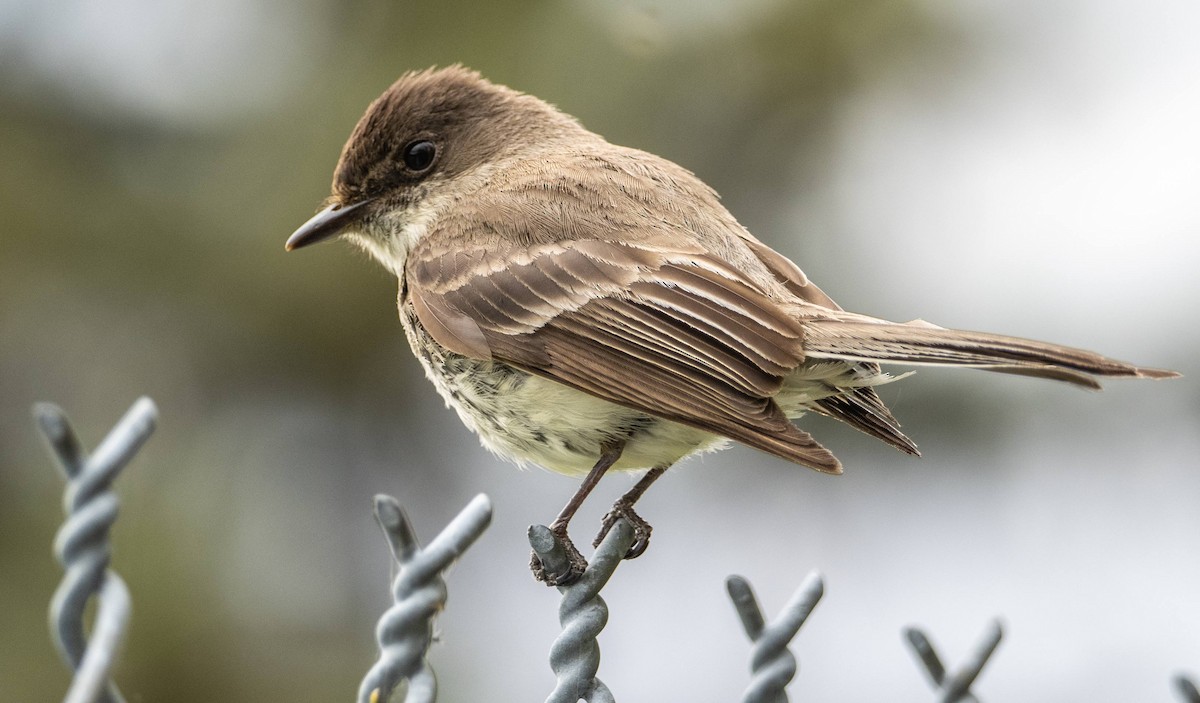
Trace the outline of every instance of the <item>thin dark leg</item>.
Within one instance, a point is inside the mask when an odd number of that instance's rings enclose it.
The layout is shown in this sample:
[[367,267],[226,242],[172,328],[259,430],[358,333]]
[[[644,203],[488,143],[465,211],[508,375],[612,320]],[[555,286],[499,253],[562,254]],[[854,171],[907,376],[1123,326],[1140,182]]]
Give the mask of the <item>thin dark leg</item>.
[[665,472],[669,466],[659,466],[650,470],[627,492],[616,501],[603,520],[602,529],[594,541],[594,546],[598,546],[603,539],[619,519],[626,519],[635,530],[635,541],[626,554],[625,559],[632,559],[641,555],[648,547],[652,526],[633,510],[633,506],[641,497],[653,482]]
[[619,460],[625,445],[625,439],[603,447],[603,452],[600,458],[583,480],[576,492],[562,509],[550,527],[554,529],[559,525],[565,528],[587,497],[594,489],[606,472]]
[[570,521],[603,476],[619,459],[626,443],[625,438],[603,446],[600,458],[586,476],[578,489],[549,526],[550,530],[558,537],[567,553],[570,566],[567,572],[562,574],[548,574],[536,554],[532,556],[530,566],[536,579],[552,586],[568,585],[579,578],[587,566],[587,562],[569,538],[567,530]]

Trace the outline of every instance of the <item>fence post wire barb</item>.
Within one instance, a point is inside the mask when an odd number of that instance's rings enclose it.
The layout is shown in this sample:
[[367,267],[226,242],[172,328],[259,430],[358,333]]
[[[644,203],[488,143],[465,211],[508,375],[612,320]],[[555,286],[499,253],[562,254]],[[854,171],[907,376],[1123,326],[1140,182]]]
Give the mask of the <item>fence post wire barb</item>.
[[[111,557],[109,534],[118,514],[118,498],[111,488],[112,483],[153,432],[158,411],[151,399],[143,397],[136,401],[90,456],[78,438],[63,410],[47,402],[34,405],[34,417],[67,481],[64,496],[65,521],[55,537],[54,550],[65,574],[50,604],[50,631],[61,658],[74,673],[65,703],[123,703],[123,699],[111,678],[130,617],[131,600],[127,587],[116,573],[108,569]],[[86,605],[95,596],[98,602],[90,638],[85,635],[84,614]]]
[[948,675],[944,665],[929,639],[922,630],[914,627],[906,628],[904,632],[905,639],[930,678],[936,689],[942,694],[940,699],[941,703],[977,703],[977,699],[970,689],[1001,641],[1003,634],[1003,629],[1000,621],[997,619],[992,621],[970,655],[957,670]]
[[754,644],[751,659],[752,680],[742,696],[743,703],[787,703],[786,687],[797,673],[797,661],[787,647],[824,594],[824,584],[821,575],[814,571],[808,575],[776,618],[768,625],[748,580],[740,576],[730,576],[726,581],[727,591],[747,635]]
[[376,630],[380,653],[379,658],[363,679],[358,692],[358,703],[386,703],[401,682],[408,681],[405,703],[434,703],[438,685],[426,657],[433,635],[433,619],[444,608],[447,592],[442,574],[489,526],[492,514],[491,500],[480,493],[423,549],[408,519],[398,501],[391,496],[379,495],[375,497],[375,516],[383,531],[399,568],[392,585],[394,604],[380,618]]

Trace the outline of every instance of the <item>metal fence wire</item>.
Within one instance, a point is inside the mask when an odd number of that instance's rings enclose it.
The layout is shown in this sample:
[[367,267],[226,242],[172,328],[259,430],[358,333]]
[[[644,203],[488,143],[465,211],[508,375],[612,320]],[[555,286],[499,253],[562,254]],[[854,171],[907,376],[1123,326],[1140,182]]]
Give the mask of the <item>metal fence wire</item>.
[[[67,481],[64,497],[66,520],[55,537],[55,552],[66,573],[50,605],[50,631],[60,655],[73,674],[65,703],[125,703],[111,677],[127,627],[131,605],[128,587],[110,568],[109,532],[117,516],[118,501],[111,484],[151,435],[158,415],[152,400],[143,397],[136,402],[89,456],[61,409],[49,404],[35,405],[34,416]],[[393,602],[375,627],[380,656],[361,681],[358,703],[384,703],[402,698],[407,703],[435,703],[438,683],[427,659],[436,616],[445,606],[448,592],[442,573],[476,541],[489,525],[493,506],[485,494],[477,496],[423,548],[397,499],[383,495],[375,496],[375,516],[385,535],[397,571],[392,583]],[[561,632],[550,647],[549,662],[557,681],[546,703],[614,703],[614,695],[598,677],[600,652],[596,638],[608,621],[608,607],[600,595],[635,538],[628,523],[618,522],[598,547],[580,580],[558,588]],[[734,608],[752,645],[750,660],[751,680],[740,700],[744,703],[788,703],[786,688],[797,672],[797,660],[787,648],[825,593],[823,580],[816,571],[807,577],[775,618],[768,623],[746,578],[731,575],[725,584]],[[972,686],[999,645],[1003,632],[999,621],[993,621],[960,666],[949,672],[922,629],[906,628],[903,636],[933,685],[940,703],[978,702]],[[551,572],[566,558],[561,544],[546,526],[534,525],[527,535],[536,555]],[[1185,703],[1200,703],[1200,694],[1193,678],[1181,673],[1172,680],[1177,697]],[[84,610],[90,600],[97,601],[90,637],[85,635]]]
[[[62,659],[75,674],[65,700],[69,703],[123,703],[123,699],[110,678],[126,629],[131,608],[129,592],[121,578],[108,569],[110,558],[109,532],[117,517],[118,500],[110,485],[152,433],[158,413],[150,398],[139,398],[89,457],[62,410],[51,404],[37,404],[34,409],[35,418],[67,481],[64,497],[66,520],[55,537],[54,549],[65,575],[50,604],[50,625],[52,636]],[[86,604],[95,595],[98,605],[90,640],[85,637],[83,619]]]
[[410,703],[434,703],[437,691],[436,678],[425,657],[433,638],[433,620],[446,604],[447,590],[442,574],[489,526],[492,512],[490,499],[481,494],[471,501],[426,547],[422,548],[406,515],[397,500],[391,496],[381,495],[375,497],[375,515],[388,541],[394,560],[399,566],[392,587],[394,603],[380,618],[376,630],[380,653],[379,659],[363,679],[358,696],[359,703],[377,703],[391,699],[394,689],[403,682],[407,683],[406,701]]

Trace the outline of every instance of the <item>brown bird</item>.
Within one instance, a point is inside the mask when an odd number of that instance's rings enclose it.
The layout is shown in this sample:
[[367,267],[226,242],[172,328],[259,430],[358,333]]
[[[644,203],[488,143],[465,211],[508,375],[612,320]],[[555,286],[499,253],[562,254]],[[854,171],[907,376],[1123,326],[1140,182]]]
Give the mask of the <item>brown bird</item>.
[[587,564],[567,539],[567,523],[607,469],[648,471],[605,517],[601,538],[618,518],[630,520],[638,537],[627,557],[644,552],[651,529],[632,506],[658,476],[686,456],[723,447],[731,439],[825,473],[841,473],[837,457],[790,421],[812,411],[838,419],[910,455],[919,453],[874,389],[897,378],[880,371],[879,363],[960,366],[1052,379],[1097,389],[1096,376],[1168,378],[1175,372],[1142,368],[1087,351],[1019,338],[941,328],[922,321],[896,323],[845,311],[811,282],[794,263],[757,240],[721,205],[715,192],[686,169],[650,153],[610,144],[546,102],[493,83],[462,67],[407,73],[370,105],[341,152],[327,205],[286,240],[289,250],[341,235],[362,247],[399,278],[399,315],[411,347],[440,394],[489,450],[519,463],[532,462],[561,473],[584,476],[582,485],[551,526],[572,552],[572,569],[563,575],[534,572],[551,584],[570,583]]

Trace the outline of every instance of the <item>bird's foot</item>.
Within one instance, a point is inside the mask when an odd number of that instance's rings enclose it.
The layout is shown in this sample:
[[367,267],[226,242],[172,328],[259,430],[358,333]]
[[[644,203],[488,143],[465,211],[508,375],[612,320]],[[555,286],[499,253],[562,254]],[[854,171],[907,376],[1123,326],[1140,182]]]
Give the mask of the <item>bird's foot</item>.
[[650,524],[634,511],[632,503],[623,498],[617,500],[602,521],[602,528],[592,544],[597,548],[615,524],[622,519],[626,520],[634,530],[634,541],[624,556],[624,559],[634,559],[643,554],[648,547],[652,528]]
[[530,567],[534,577],[538,581],[552,587],[571,585],[580,578],[588,567],[587,561],[574,545],[567,533],[567,523],[556,521],[549,526],[550,531],[554,534],[565,553],[565,569],[551,572],[534,551],[531,556]]

